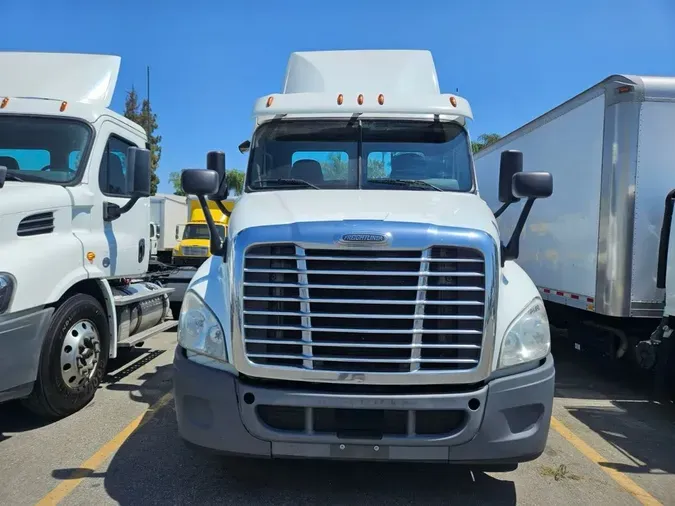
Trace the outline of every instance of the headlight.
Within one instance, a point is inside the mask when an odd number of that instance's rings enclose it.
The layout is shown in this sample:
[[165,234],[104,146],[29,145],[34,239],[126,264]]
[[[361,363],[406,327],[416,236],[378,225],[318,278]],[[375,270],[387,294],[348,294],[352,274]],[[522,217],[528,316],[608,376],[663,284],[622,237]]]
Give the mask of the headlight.
[[536,297],[514,320],[509,327],[503,341],[499,357],[498,368],[502,368],[530,362],[544,358],[550,352],[550,332],[549,323],[542,299]]
[[221,325],[216,317],[201,298],[194,291],[189,291],[185,294],[181,309],[177,331],[179,344],[185,349],[223,361],[227,361],[224,333]]
[[0,273],[0,314],[1,314],[7,311],[11,302],[15,286],[15,282],[14,277],[7,273]]

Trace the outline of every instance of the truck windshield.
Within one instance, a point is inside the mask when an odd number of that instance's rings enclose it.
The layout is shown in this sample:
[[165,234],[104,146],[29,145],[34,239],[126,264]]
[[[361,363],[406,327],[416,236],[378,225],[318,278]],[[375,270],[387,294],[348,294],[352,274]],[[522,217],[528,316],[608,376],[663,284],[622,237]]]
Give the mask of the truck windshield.
[[[187,224],[184,230],[183,239],[209,239],[210,237],[208,226],[205,224]],[[225,227],[221,225],[215,225],[218,230],[221,240],[225,240]]]
[[469,192],[475,188],[468,137],[463,127],[456,123],[402,120],[365,120],[361,121],[315,120],[277,120],[260,126],[254,135],[246,180],[247,191],[312,188],[319,189],[374,189]]
[[92,129],[84,122],[72,119],[9,115],[3,114],[0,118],[0,166],[7,166],[7,181],[25,181],[60,184],[72,182],[84,167]]

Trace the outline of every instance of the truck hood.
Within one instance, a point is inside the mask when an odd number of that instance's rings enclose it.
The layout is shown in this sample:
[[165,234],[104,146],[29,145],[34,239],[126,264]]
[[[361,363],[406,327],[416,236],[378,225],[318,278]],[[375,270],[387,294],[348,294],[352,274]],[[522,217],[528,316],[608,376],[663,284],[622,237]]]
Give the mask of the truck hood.
[[54,209],[71,205],[71,199],[68,190],[60,185],[23,182],[6,181],[4,186],[0,191],[0,216],[4,216],[32,211],[37,212],[47,209]]
[[487,232],[499,241],[498,227],[493,213],[478,195],[447,192],[395,190],[303,190],[305,189],[245,194],[238,201],[230,218],[229,234],[232,238],[240,231],[251,227],[306,222],[356,220],[376,220],[396,222],[422,223],[439,226],[449,226],[482,230]]

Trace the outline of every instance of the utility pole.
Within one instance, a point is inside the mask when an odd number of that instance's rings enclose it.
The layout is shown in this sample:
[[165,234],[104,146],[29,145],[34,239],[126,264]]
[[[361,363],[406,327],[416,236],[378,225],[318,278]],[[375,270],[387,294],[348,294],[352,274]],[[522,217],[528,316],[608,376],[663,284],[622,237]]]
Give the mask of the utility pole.
[[150,68],[148,64],[147,69],[147,74],[146,79],[147,91],[146,89],[148,108],[146,122],[147,135],[149,141],[151,131],[150,130],[151,121],[150,114],[151,116],[150,99]]

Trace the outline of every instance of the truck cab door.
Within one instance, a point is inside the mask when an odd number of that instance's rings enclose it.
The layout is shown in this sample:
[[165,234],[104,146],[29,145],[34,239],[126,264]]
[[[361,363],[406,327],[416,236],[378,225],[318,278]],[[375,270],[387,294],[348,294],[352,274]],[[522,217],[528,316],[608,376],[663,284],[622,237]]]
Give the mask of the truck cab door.
[[139,275],[146,272],[150,254],[150,204],[147,198],[140,198],[131,209],[114,220],[106,219],[106,207],[122,207],[130,200],[131,192],[126,183],[127,155],[129,147],[144,147],[142,140],[111,121],[104,121],[99,132],[99,137],[107,139],[100,157],[100,163],[98,177],[98,185],[103,203],[102,216],[104,238],[104,257],[98,265],[105,276],[120,277]]

